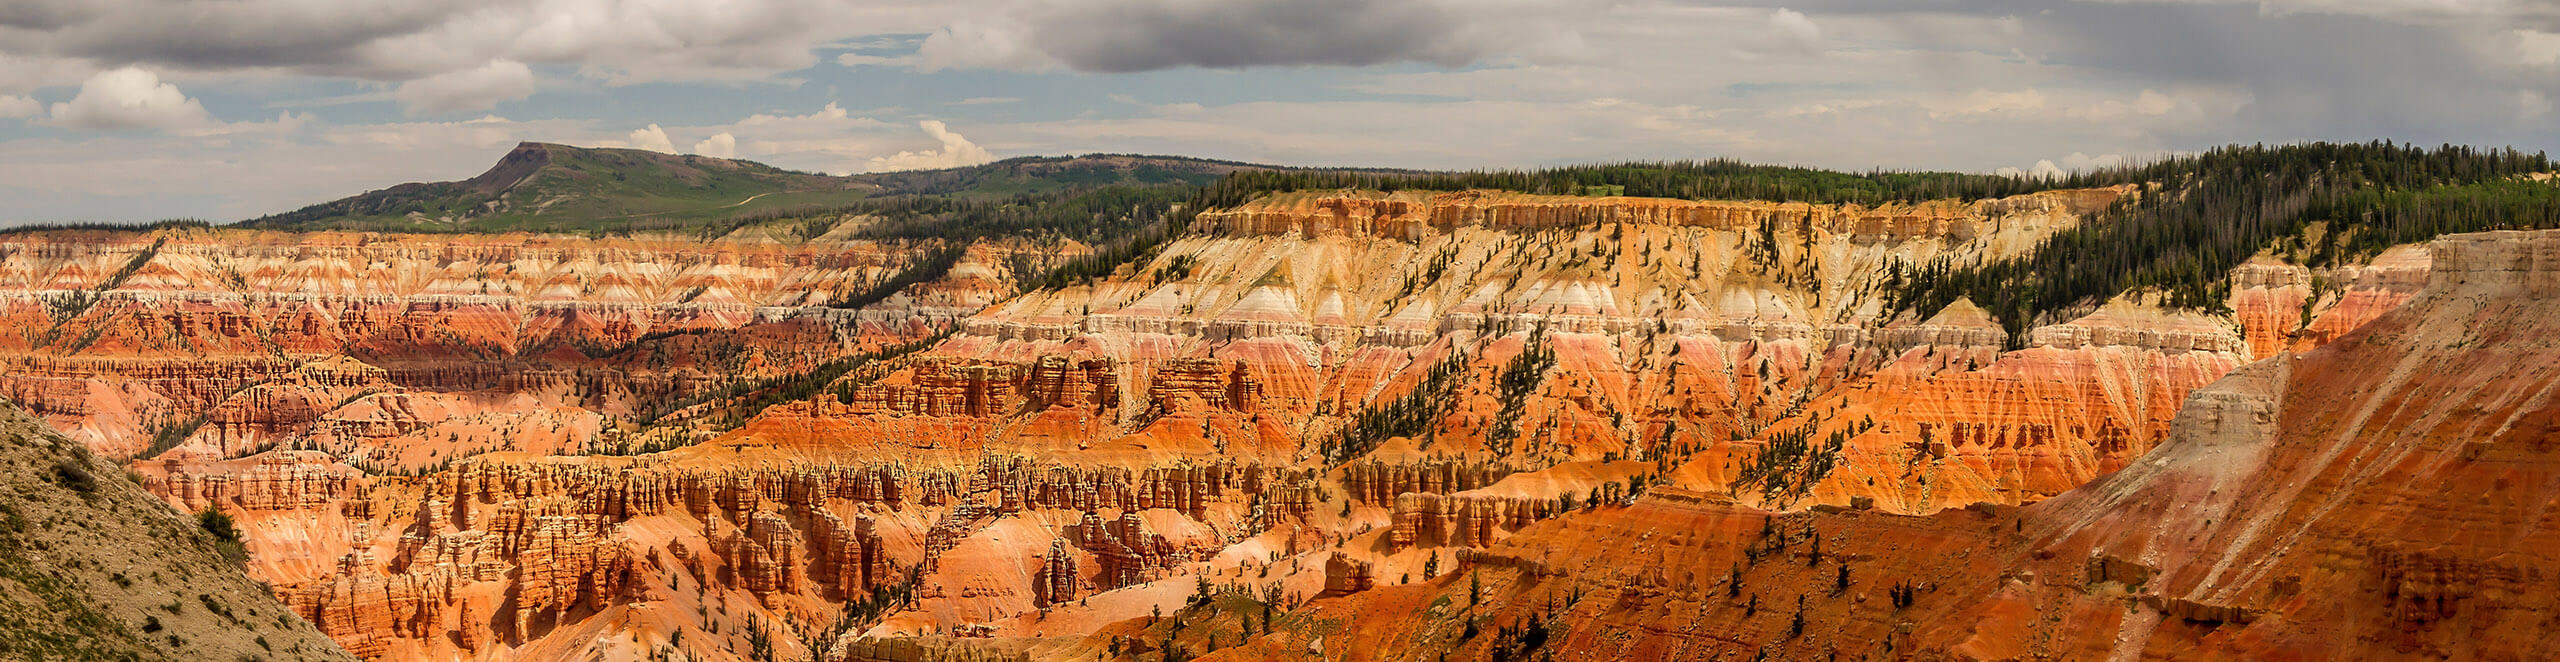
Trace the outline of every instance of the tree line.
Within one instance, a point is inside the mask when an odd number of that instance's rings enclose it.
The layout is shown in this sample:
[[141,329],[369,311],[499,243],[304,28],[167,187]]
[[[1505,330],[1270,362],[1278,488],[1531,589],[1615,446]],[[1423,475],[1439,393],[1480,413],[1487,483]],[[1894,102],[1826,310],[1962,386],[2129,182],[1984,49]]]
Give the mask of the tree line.
[[1746,199],[1831,204],[1854,203],[1870,205],[1931,200],[1995,198],[2061,188],[2104,186],[2136,181],[2146,168],[2118,168],[2050,177],[2020,177],[1991,174],[1878,170],[1850,173],[1795,166],[1757,165],[1729,159],[1710,159],[1569,166],[1527,170],[1486,170],[1459,172],[1333,170],[1241,171],[1204,187],[1198,201],[1205,207],[1233,207],[1270,192],[1348,189],[1394,192],[1401,190],[1447,191],[1489,189],[1553,195],[1614,195],[1692,199]]
[[2001,320],[2016,342],[2035,324],[2049,323],[2131,290],[2155,293],[2171,307],[2219,311],[2228,299],[2228,272],[2251,257],[2268,250],[2313,267],[2360,261],[2388,247],[2456,232],[2560,227],[2560,188],[2527,176],[2553,169],[2545,154],[2454,146],[2428,148],[2385,142],[2231,146],[2142,166],[2137,192],[2095,218],[2049,237],[2026,255],[1963,265],[1943,260],[1920,265],[1898,265],[1886,281],[1890,310],[1924,314],[1966,298]]

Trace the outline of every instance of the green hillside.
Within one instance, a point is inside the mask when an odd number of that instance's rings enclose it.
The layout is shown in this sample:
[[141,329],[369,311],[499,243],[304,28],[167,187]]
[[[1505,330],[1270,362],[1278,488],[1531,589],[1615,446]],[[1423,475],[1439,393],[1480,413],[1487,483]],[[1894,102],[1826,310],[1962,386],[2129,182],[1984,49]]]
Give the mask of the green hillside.
[[586,148],[530,142],[517,146],[488,171],[465,181],[405,184],[243,222],[242,226],[271,229],[430,232],[489,232],[522,231],[592,234],[647,231],[714,233],[737,227],[741,219],[772,219],[856,209],[870,197],[921,196],[992,200],[1119,186],[1194,189],[1237,171],[1265,169],[1251,164],[1188,158],[1127,155],[1019,158],[953,169],[833,176],[784,170],[754,162],[639,150]]
[[844,178],[782,170],[754,162],[626,149],[595,149],[531,142],[520,144],[484,174],[462,181],[406,184],[244,222],[243,226],[292,230],[471,231],[600,231],[643,221],[664,225],[728,217],[741,212],[807,205],[841,204],[865,198],[878,187]]
[[239,660],[354,660],[343,650],[244,572],[239,534],[227,516],[181,513],[142,488],[138,477],[95,455],[5,400],[0,400],[0,660],[82,660],[224,662]]

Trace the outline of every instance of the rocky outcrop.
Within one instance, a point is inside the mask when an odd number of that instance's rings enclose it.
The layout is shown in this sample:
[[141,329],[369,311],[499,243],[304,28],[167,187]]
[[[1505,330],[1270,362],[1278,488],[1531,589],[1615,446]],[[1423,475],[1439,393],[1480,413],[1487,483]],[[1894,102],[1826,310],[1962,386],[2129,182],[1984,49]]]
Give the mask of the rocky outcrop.
[[1093,513],[1086,513],[1082,521],[1074,526],[1069,537],[1076,545],[1092,554],[1096,561],[1095,585],[1097,591],[1108,591],[1151,581],[1181,561],[1171,542],[1160,535],[1148,531],[1144,521],[1134,513],[1125,513],[1119,518],[1107,521]]
[[324,453],[305,451],[277,451],[243,460],[207,466],[176,459],[148,463],[154,471],[146,477],[145,487],[166,498],[174,505],[194,513],[219,504],[233,510],[301,510],[321,507],[351,497],[361,482],[361,472],[339,463]]
[[[2560,531],[2536,506],[2551,499],[2548,481],[2515,480],[2560,466],[2549,438],[2560,422],[2546,392],[2560,344],[2530,329],[2560,313],[2560,232],[2463,234],[2437,242],[2429,285],[2405,304],[2327,346],[2242,367],[2190,396],[2161,444],[2121,470],[2023,508],[1986,504],[1911,518],[1852,508],[1773,514],[1709,498],[1651,498],[1534,524],[1469,557],[1462,577],[1318,604],[1314,619],[1340,625],[1282,640],[1292,647],[1314,636],[1394,647],[1423,640],[1422,616],[1382,617],[1392,606],[1465,601],[1481,589],[1472,613],[1494,620],[1543,617],[1561,600],[1598,596],[1610,610],[1580,610],[1544,626],[1560,657],[1697,656],[1740,648],[1779,657],[1819,657],[1827,650],[1884,649],[1910,657],[2378,658],[2544,658],[2555,642],[2505,628],[2560,608],[2560,596],[2532,585],[2560,572],[2560,563],[2533,551]],[[1458,645],[1452,657],[1492,649],[1493,643]],[[1888,608],[1894,618],[1861,617]]]
[[1062,356],[1042,356],[1031,367],[1023,392],[1034,407],[1090,408],[1098,412],[1110,412],[1119,409],[1121,396],[1119,375],[1115,363],[1104,359],[1086,359],[1078,361]]
[[2367,264],[2316,269],[2268,260],[2255,260],[2234,270],[2230,305],[2252,348],[2252,356],[2263,358],[2281,351],[2305,351],[2327,343],[2402,304],[2427,284],[2429,257],[2422,246],[2404,246],[2387,250]]
[[1062,538],[1052,541],[1049,551],[1033,579],[1035,602],[1042,607],[1074,600],[1079,595],[1078,587],[1079,581],[1076,558],[1069,552],[1066,540]]
[[1538,498],[1406,493],[1395,498],[1389,549],[1404,549],[1414,547],[1460,547],[1488,545],[1497,539],[1497,534],[1513,531],[1556,513],[1559,505],[1555,500]]
[[850,525],[830,510],[815,510],[809,538],[815,549],[805,572],[810,581],[827,588],[826,595],[839,600],[851,600],[893,581],[890,556],[884,546],[876,520],[868,516],[857,516]]
[[420,639],[445,633],[443,607],[451,601],[452,578],[435,573],[395,575],[341,575],[322,585],[278,591],[287,605],[357,657],[378,658],[387,654],[397,639]]
[[[0,240],[0,317],[20,324],[0,339],[0,395],[17,400],[103,451],[122,456],[142,452],[154,434],[176,429],[228,455],[244,455],[292,440],[355,392],[391,388],[533,394],[604,412],[635,409],[717,388],[736,375],[706,375],[704,367],[753,375],[802,370],[844,352],[862,337],[922,335],[992,299],[960,293],[896,298],[864,311],[827,309],[829,297],[860,291],[900,270],[910,253],[870,243],[776,244],[453,235],[394,237],[373,235],[216,230],[163,232],[120,243],[89,233],[28,233]],[[756,334],[755,342],[721,347],[690,342],[689,335],[713,336],[748,328],[815,330]],[[973,276],[955,276],[952,283],[993,291],[1009,286]],[[1007,249],[990,245],[976,257],[1000,261]]]
[[2104,209],[2122,193],[2111,188],[2043,193],[1967,204],[1941,202],[1871,208],[1793,203],[1698,201],[1646,198],[1545,196],[1479,191],[1397,194],[1279,194],[1233,209],[1202,214],[1200,221],[1213,231],[1247,234],[1347,234],[1411,240],[1462,227],[1517,229],[1586,226],[1613,223],[1689,226],[1738,231],[1775,223],[1806,223],[1865,241],[1890,241],[1942,237],[1969,240],[1999,217],[2031,211],[2059,210],[2079,215]]
[[1338,597],[1366,591],[1375,586],[1373,563],[1352,558],[1337,552],[1328,556],[1324,569],[1324,589],[1315,597],[1320,598]]
[[967,364],[944,361],[919,362],[895,381],[868,385],[853,394],[847,413],[855,415],[896,413],[909,415],[990,417],[1007,413],[1017,404],[1024,375],[1020,366],[1004,364]]
[[1459,458],[1433,458],[1407,463],[1389,464],[1374,460],[1345,466],[1339,479],[1347,496],[1358,503],[1383,505],[1395,503],[1398,496],[1410,493],[1444,494],[1472,490],[1490,485],[1515,471],[1508,466]]
[[[2301,274],[2270,267],[2235,274],[2236,325],[2127,299],[2016,336],[1966,301],[1919,318],[1888,316],[1886,274],[2016,255],[2114,202],[2118,189],[1872,207],[1480,193],[1282,194],[1206,214],[1142,263],[1063,287],[1017,291],[988,266],[1001,247],[980,246],[949,276],[860,311],[824,308],[836,287],[880,283],[905,254],[865,242],[761,243],[248,235],[250,249],[185,248],[147,259],[95,305],[58,323],[48,300],[0,291],[0,316],[54,332],[0,339],[0,388],[42,400],[55,420],[141,450],[159,429],[177,448],[133,467],[170,504],[231,512],[248,532],[251,568],[314,620],[371,658],[623,657],[755,648],[743,632],[957,633],[990,641],[1042,640],[1088,655],[1115,642],[1058,643],[1149,612],[1185,585],[1240,586],[1283,610],[1323,582],[1324,596],[1357,602],[1379,574],[1440,579],[1439,560],[1541,578],[1491,576],[1495,592],[1532,584],[1618,592],[1600,603],[1631,614],[1698,614],[1738,564],[1839,572],[1830,537],[1821,554],[1755,509],[1902,522],[1876,544],[1911,542],[1942,555],[1980,547],[2003,513],[2139,467],[2212,383],[2270,347],[2306,351],[2387,311],[2406,274],[2384,264]],[[2245,591],[2154,590],[2190,581],[2141,549],[2064,547],[2019,585],[2141,591],[2125,603],[2225,626],[2269,623],[2269,603]],[[2465,577],[2506,570],[2435,562],[2424,549],[2391,550],[2410,615],[2504,591]],[[0,254],[0,272],[92,288],[148,245],[105,250],[54,242],[49,259]],[[1664,566],[1575,573],[1592,557],[1661,559]],[[2474,258],[2476,280],[2534,266],[2530,258]],[[1631,625],[1742,642],[1744,628]],[[2307,303],[2314,321],[2275,330],[2273,310]],[[1886,547],[1857,549],[1855,587]],[[924,347],[899,346],[955,320],[959,329]],[[1986,648],[1960,654],[2002,659],[2046,653]],[[1808,596],[1836,578],[1783,581]],[[1703,657],[1718,649],[1664,647],[1666,657]]]
[[1243,412],[1253,412],[1259,405],[1262,390],[1243,364],[1206,359],[1174,359],[1157,366],[1149,391],[1149,399],[1154,412],[1161,414],[1201,409]]

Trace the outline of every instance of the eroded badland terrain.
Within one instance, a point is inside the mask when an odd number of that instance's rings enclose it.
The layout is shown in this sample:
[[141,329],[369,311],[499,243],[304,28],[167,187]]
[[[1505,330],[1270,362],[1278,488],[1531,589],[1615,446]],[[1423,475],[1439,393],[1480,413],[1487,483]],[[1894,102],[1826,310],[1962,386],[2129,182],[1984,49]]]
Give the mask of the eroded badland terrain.
[[[16,441],[94,463],[97,483],[164,501],[116,508],[191,526],[195,512],[228,518],[246,561],[210,561],[242,621],[289,632],[243,648],[189,601],[192,644],[283,660],[329,653],[396,660],[1743,659],[2549,658],[2560,651],[2560,428],[2560,231],[2468,231],[2560,226],[2560,197],[2539,157],[2323,147],[2249,150],[2048,185],[1928,188],[1869,176],[1669,195],[1635,168],[1572,187],[1461,181],[1275,174],[1234,164],[1118,157],[1015,163],[903,180],[767,183],[862,200],[849,206],[658,217],[634,231],[538,225],[543,165],[337,203],[246,226],[47,230],[0,235],[0,396],[49,428]],[[174,613],[107,609],[100,625],[152,633]],[[1718,166],[1667,171],[1710,185],[1779,174]],[[988,180],[1031,194],[969,197]]]

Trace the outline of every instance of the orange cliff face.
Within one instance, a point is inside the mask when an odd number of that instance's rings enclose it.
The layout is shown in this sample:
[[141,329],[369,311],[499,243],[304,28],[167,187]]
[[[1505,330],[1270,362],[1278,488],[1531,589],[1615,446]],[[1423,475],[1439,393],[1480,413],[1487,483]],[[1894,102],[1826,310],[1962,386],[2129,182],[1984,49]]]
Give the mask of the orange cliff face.
[[[2305,349],[2327,338],[2240,305],[2234,321],[2119,301],[2016,340],[1967,303],[1917,319],[1888,317],[1880,283],[1891,266],[2012,256],[2112,202],[2121,191],[2092,190],[1878,208],[1497,194],[1283,194],[1202,217],[1149,261],[1078,286],[1018,293],[998,268],[1014,248],[982,243],[948,274],[856,311],[823,307],[904,267],[898,247],[861,242],[771,243],[203,232],[147,236],[34,235],[0,244],[0,286],[24,290],[0,311],[26,321],[0,390],[102,449],[176,448],[131,465],[172,504],[234,512],[249,540],[253,571],[307,618],[359,655],[375,659],[748,658],[761,647],[840,660],[957,651],[1099,657],[1113,641],[1147,642],[1148,614],[1182,612],[1200,583],[1243,588],[1284,610],[1315,598],[1399,591],[1543,531],[1613,526],[1585,507],[1674,508],[1640,492],[1691,495],[1677,507],[1733,513],[1702,531],[1759,530],[1762,509],[1931,513],[1978,502],[2033,503],[2134,464],[2169,435],[2189,395],[2255,357],[2261,336]],[[2312,327],[2343,333],[2389,308],[2397,279],[2336,276]],[[1828,472],[1755,469],[1795,441],[1835,458]]]
[[[2549,501],[2553,424],[2560,414],[2546,392],[2560,348],[2539,326],[2560,311],[2560,231],[2462,234],[2437,240],[2425,286],[2404,305],[2318,349],[2252,364],[2194,393],[2156,449],[2110,475],[2024,508],[1986,505],[1916,517],[1848,507],[1775,515],[1708,495],[1673,490],[1540,522],[1474,555],[1442,579],[1318,602],[1303,627],[1255,639],[1206,659],[1252,659],[1320,647],[1324,659],[1421,659],[1445,650],[1454,658],[1518,646],[1530,630],[1558,660],[1670,660],[1754,650],[1777,659],[1843,654],[1906,658],[2376,659],[2383,658],[2544,659],[2556,654],[2545,627],[2560,599],[2531,580],[2560,571],[2546,549],[2560,532],[2535,506]],[[1466,618],[1501,637],[1454,639]],[[1439,615],[1421,607],[1437,601],[1471,606]]]
[[[794,372],[855,348],[922,334],[984,304],[1009,286],[988,280],[993,271],[956,269],[950,280],[860,311],[824,308],[831,297],[857,292],[904,266],[897,247],[856,242],[797,245],[508,236],[403,236],[210,230],[145,234],[39,233],[0,241],[0,318],[14,322],[0,337],[0,393],[106,455],[127,456],[178,442],[226,457],[275,446],[320,448],[390,467],[426,466],[483,449],[515,447],[516,414],[530,412],[528,426],[557,431],[527,449],[563,453],[594,433],[601,416],[621,415],[737,377]],[[453,449],[413,450],[431,436]],[[989,246],[980,259],[999,260],[1003,249]]]

